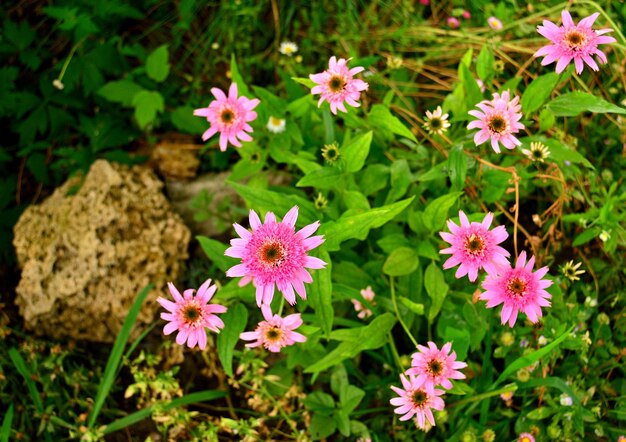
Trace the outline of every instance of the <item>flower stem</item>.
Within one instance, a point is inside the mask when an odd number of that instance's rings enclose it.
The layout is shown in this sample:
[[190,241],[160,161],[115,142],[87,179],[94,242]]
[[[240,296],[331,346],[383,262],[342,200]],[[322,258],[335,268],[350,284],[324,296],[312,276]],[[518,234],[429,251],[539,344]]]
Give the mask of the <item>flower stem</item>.
[[398,319],[406,333],[413,343],[416,348],[418,344],[415,338],[414,338],[399,312],[397,304],[395,289],[395,281],[393,276],[390,276],[390,288],[392,297],[392,301],[396,315]]
[[448,407],[460,406],[469,403],[481,401],[504,393],[513,392],[517,390],[518,388],[517,384],[512,384],[494,391],[487,392],[473,396],[473,397],[465,399],[449,404]]

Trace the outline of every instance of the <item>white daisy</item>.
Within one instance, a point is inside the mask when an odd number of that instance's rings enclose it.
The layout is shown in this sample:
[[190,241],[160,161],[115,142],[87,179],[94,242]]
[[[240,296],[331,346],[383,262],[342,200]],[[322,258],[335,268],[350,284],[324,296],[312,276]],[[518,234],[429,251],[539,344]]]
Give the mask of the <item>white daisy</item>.
[[290,56],[296,53],[299,49],[297,44],[293,42],[285,41],[284,41],[280,44],[279,51],[280,53],[284,55]]
[[286,120],[285,119],[281,119],[273,116],[270,116],[267,125],[268,130],[273,133],[281,133],[285,131],[286,124]]
[[450,127],[450,123],[448,121],[448,114],[442,114],[442,109],[439,105],[434,112],[426,111],[426,115],[425,119],[424,128],[431,134],[437,134],[442,135]]

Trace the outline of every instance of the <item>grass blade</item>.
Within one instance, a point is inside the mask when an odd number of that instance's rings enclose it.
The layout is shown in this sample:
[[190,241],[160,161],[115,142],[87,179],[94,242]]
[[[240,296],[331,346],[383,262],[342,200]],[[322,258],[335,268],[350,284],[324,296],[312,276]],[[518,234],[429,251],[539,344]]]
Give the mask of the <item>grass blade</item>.
[[99,386],[92,411],[89,417],[88,428],[92,429],[107,396],[113,384],[119,366],[122,359],[123,353],[133,327],[142,305],[153,285],[149,283],[139,294],[131,307],[120,331],[117,337],[107,362],[102,381]]
[[13,404],[11,404],[3,420],[2,427],[0,430],[0,442],[9,442],[9,440],[14,411]]
[[528,355],[520,357],[507,366],[492,386],[494,387],[507,378],[507,377],[521,369],[529,366],[540,360],[544,356],[551,352],[554,349],[564,340],[568,337],[575,326],[571,326],[569,329],[551,343]]
[[[205,391],[192,393],[173,400],[168,404],[163,407],[166,410],[195,403],[208,401],[227,396],[227,393],[223,391],[211,390],[207,390]],[[115,432],[141,421],[151,415],[153,407],[148,407],[128,415],[109,424],[104,430],[105,435]]]

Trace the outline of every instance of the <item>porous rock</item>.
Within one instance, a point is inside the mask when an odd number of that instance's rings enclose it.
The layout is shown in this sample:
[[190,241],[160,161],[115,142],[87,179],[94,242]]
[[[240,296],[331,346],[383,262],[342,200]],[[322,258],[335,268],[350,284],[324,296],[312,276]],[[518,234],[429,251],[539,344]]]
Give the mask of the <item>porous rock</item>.
[[22,274],[18,287],[16,302],[28,328],[54,338],[71,337],[98,342],[113,342],[137,294],[149,283],[155,284],[141,309],[133,335],[155,319],[155,312],[159,307],[155,297],[166,292],[166,283],[177,279],[187,255],[190,233],[179,216],[172,211],[169,203],[161,191],[163,184],[150,169],[142,166],[129,167],[98,159],[85,177],[72,177],[41,204],[27,207],[15,227],[14,245]]

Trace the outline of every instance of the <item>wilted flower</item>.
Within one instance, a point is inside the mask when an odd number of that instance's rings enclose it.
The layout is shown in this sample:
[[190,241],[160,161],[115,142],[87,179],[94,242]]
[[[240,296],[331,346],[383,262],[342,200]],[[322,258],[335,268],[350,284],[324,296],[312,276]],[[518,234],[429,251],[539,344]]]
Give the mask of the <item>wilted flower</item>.
[[296,303],[295,291],[302,299],[306,299],[306,291],[304,283],[312,283],[312,277],[306,269],[317,269],[324,268],[326,263],[319,258],[308,256],[307,252],[317,247],[324,242],[323,236],[311,236],[319,227],[319,221],[312,223],[295,233],[295,225],[298,215],[298,207],[294,206],[285,216],[282,222],[278,222],[273,212],[267,212],[264,225],[255,211],[251,210],[249,218],[252,233],[237,223],[232,224],[240,238],[231,239],[231,247],[225,251],[225,255],[235,258],[241,258],[242,262],[230,268],[226,274],[230,277],[243,277],[246,282],[252,281],[256,288],[256,300],[258,305],[271,303],[276,285],[291,305]]
[[565,393],[564,393],[560,395],[560,404],[563,406],[571,406],[573,405],[573,401],[572,397],[571,397]]
[[321,192],[318,192],[318,194],[313,201],[316,209],[318,210],[322,210],[326,209],[328,204],[328,200],[325,197]]
[[503,25],[501,21],[497,18],[493,16],[490,16],[487,21],[489,26],[494,30],[498,31],[502,29]]
[[478,272],[482,267],[489,273],[494,273],[499,267],[508,266],[509,252],[498,245],[509,236],[504,226],[499,226],[489,231],[493,218],[493,213],[488,213],[481,223],[475,222],[470,223],[464,212],[459,211],[460,226],[456,225],[452,220],[448,220],[447,224],[451,233],[440,232],[440,236],[452,246],[439,251],[443,254],[453,255],[444,263],[443,268],[448,269],[460,265],[455,274],[455,278],[461,278],[467,274],[470,281],[475,281],[478,276]]
[[271,116],[270,117],[267,124],[267,128],[270,132],[275,133],[281,133],[285,131],[286,125],[286,121],[287,120]]
[[580,262],[574,264],[574,260],[570,260],[561,267],[561,271],[564,276],[571,281],[576,281],[580,279],[578,275],[584,274],[586,270],[578,270],[582,263]]
[[612,32],[612,29],[593,30],[592,25],[600,14],[595,13],[583,19],[576,25],[573,21],[571,15],[566,9],[561,12],[562,20],[562,26],[559,27],[547,20],[543,20],[543,26],[538,26],[537,30],[539,34],[551,40],[551,44],[545,46],[539,49],[534,55],[536,57],[545,56],[541,63],[544,66],[557,61],[556,72],[561,73],[573,59],[578,74],[582,73],[585,62],[593,71],[598,71],[599,67],[591,56],[595,55],[601,63],[606,63],[607,59],[605,53],[598,49],[598,45],[616,42],[615,38],[601,35]]
[[447,24],[450,28],[455,29],[459,28],[460,24],[460,21],[455,17],[448,17],[447,22]]
[[443,113],[441,106],[438,106],[434,112],[426,111],[426,115],[425,119],[424,128],[431,134],[436,134],[441,135],[446,132],[450,125],[448,118],[449,117],[448,113],[444,114]]
[[451,389],[453,386],[450,379],[464,379],[465,375],[457,370],[467,367],[466,363],[456,361],[456,353],[451,351],[452,343],[448,342],[439,350],[434,342],[428,342],[428,347],[417,345],[419,352],[412,354],[412,367],[406,371],[406,375],[413,375],[417,376],[416,385],[426,388],[429,391],[433,391],[434,387],[440,385],[446,389]]
[[515,336],[510,332],[506,331],[501,334],[500,339],[501,344],[507,347],[512,345],[515,341]]
[[440,397],[445,391],[436,389],[430,392],[420,387],[417,383],[417,378],[412,376],[408,379],[402,374],[400,377],[404,389],[393,386],[390,388],[400,396],[391,399],[390,403],[397,407],[394,412],[401,415],[400,420],[405,421],[410,419],[416,415],[416,423],[419,428],[425,429],[427,423],[434,426],[435,422],[432,410],[442,410],[445,405],[444,401]]
[[509,265],[493,273],[488,273],[482,285],[486,291],[480,295],[480,299],[487,301],[486,308],[492,308],[503,303],[501,315],[502,324],[508,323],[510,327],[514,325],[520,312],[524,312],[532,323],[536,323],[542,315],[541,307],[549,307],[551,295],[544,289],[553,285],[553,281],[542,279],[548,272],[548,267],[543,267],[533,273],[535,259],[534,255],[526,263],[526,252],[522,251],[514,268]]
[[242,96],[238,96],[238,91],[236,83],[232,83],[227,97],[220,88],[212,88],[211,91],[216,99],[210,104],[208,108],[202,108],[194,110],[194,115],[199,116],[206,117],[210,123],[210,127],[202,136],[203,141],[206,141],[218,132],[220,132],[219,146],[221,151],[225,151],[229,142],[236,147],[241,147],[240,141],[251,141],[252,137],[247,133],[254,131],[248,123],[256,119],[258,114],[252,110],[261,102],[257,99],[249,99]]
[[[357,316],[362,319],[369,317],[373,314],[371,310],[364,305],[361,301],[356,299],[352,299],[351,301],[353,304],[355,309],[358,313]],[[366,300],[372,305],[375,305],[375,302],[373,301],[375,294],[370,285],[366,287],[366,288],[360,291],[361,296]]]
[[164,334],[168,335],[178,330],[176,341],[180,346],[186,343],[192,349],[197,343],[201,349],[205,349],[207,343],[206,328],[218,333],[225,323],[215,314],[225,313],[227,308],[218,304],[208,304],[218,288],[211,284],[211,279],[207,279],[199,288],[194,297],[194,289],[187,289],[182,296],[172,283],[168,283],[168,288],[175,302],[160,297],[156,300],[168,311],[161,314],[161,318],[169,322],[164,327]]
[[59,90],[63,90],[64,89],[64,85],[61,80],[57,78],[58,79],[53,80],[53,82],[52,83],[55,88]]
[[292,345],[298,342],[305,342],[307,337],[293,330],[301,326],[303,322],[300,314],[295,314],[289,315],[283,318],[277,314],[272,315],[271,309],[269,305],[263,305],[261,309],[265,321],[260,321],[254,332],[245,332],[240,334],[240,339],[254,342],[246,344],[246,347],[257,347],[262,345],[268,350],[272,352],[279,352],[284,347]]
[[403,64],[403,59],[400,57],[396,56],[392,56],[387,58],[387,66],[391,69],[395,70],[401,68]]
[[534,162],[538,162],[542,163],[549,157],[550,153],[549,149],[543,144],[539,142],[530,142],[530,149],[522,149],[522,153],[527,156],[530,160]]
[[321,150],[322,156],[328,163],[332,163],[336,162],[339,158],[341,154],[340,155],[340,150],[336,143],[332,143],[330,144],[326,144]]
[[336,114],[338,109],[343,112],[347,112],[344,103],[354,107],[360,107],[359,101],[361,92],[368,89],[368,84],[362,80],[352,77],[365,69],[362,67],[355,67],[350,70],[347,66],[347,60],[342,58],[338,60],[333,55],[329,61],[329,69],[321,73],[309,75],[310,79],[317,84],[311,91],[312,95],[321,94],[317,107],[321,106],[322,102],[327,101],[330,105],[331,113]]
[[279,52],[284,55],[291,56],[297,52],[299,48],[297,44],[293,42],[288,41],[284,41],[280,43]]
[[493,442],[496,440],[496,436],[495,432],[491,429],[486,429],[483,433],[481,437],[484,442]]
[[502,92],[502,95],[494,92],[492,101],[484,100],[476,105],[480,110],[469,110],[469,114],[479,119],[469,123],[466,129],[481,129],[474,135],[474,141],[477,146],[491,139],[491,145],[495,152],[500,153],[499,142],[508,149],[512,149],[522,143],[513,135],[525,126],[518,121],[522,118],[521,107],[519,104],[519,97],[515,97],[511,101],[509,91]]

